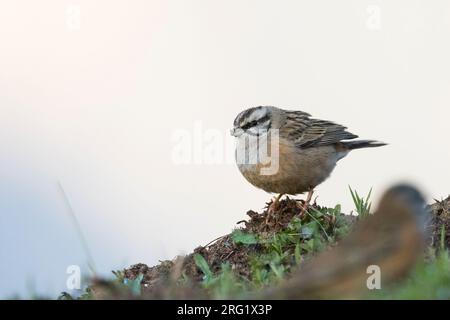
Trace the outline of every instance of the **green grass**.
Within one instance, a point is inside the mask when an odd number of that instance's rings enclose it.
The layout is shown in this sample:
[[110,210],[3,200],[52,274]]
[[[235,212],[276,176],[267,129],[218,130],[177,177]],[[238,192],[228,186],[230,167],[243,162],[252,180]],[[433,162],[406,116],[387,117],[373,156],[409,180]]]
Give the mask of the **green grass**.
[[450,260],[449,253],[445,245],[445,229],[443,225],[441,229],[440,240],[441,240],[438,254],[434,248],[429,248],[428,257],[428,262],[420,262],[411,273],[406,281],[399,285],[392,285],[385,289],[372,294],[369,298],[376,299],[395,299],[399,300],[408,299],[435,299],[446,300],[450,299]]
[[[332,208],[318,207],[310,207],[305,216],[293,218],[288,227],[274,234],[254,234],[238,229],[232,232],[230,238],[235,245],[253,248],[258,247],[257,252],[249,257],[249,267],[250,277],[244,277],[237,274],[228,262],[222,263],[218,271],[213,272],[207,261],[202,255],[197,253],[193,255],[193,260],[203,276],[198,284],[206,291],[210,297],[218,299],[229,298],[241,298],[252,292],[256,292],[275,285],[286,278],[291,271],[304,261],[311,258],[314,254],[323,250],[334,244],[348,233],[351,227],[349,220],[342,215],[340,204]],[[393,284],[371,293],[368,299],[450,299],[450,258],[444,244],[445,236],[445,228],[441,229],[441,244],[437,251],[431,248],[427,259],[417,265],[406,280],[401,283]],[[141,293],[141,285],[142,277],[131,280],[125,278],[123,272],[117,270],[113,283],[133,297],[139,297]],[[359,218],[364,219],[371,214],[371,204],[370,199],[372,190],[365,196],[360,196],[357,191],[349,187],[350,192]],[[89,289],[79,298],[84,299],[92,299]],[[184,273],[182,281],[177,284],[190,283],[190,279]],[[59,298],[64,299],[74,299],[69,294],[65,293]]]
[[362,218],[363,219],[370,215],[371,211],[371,204],[370,199],[372,191],[372,187],[369,192],[365,198],[360,196],[356,190],[352,190],[352,189],[349,185],[349,190],[351,194],[355,207],[357,214],[358,212],[358,217]]
[[[195,262],[203,274],[203,286],[209,290],[214,298],[222,298],[225,292],[234,292],[240,294],[250,291],[258,290],[282,280],[295,267],[305,259],[307,259],[313,254],[326,248],[348,232],[350,226],[342,219],[341,206],[337,205],[333,208],[324,208],[316,209],[312,208],[307,212],[307,216],[302,219],[295,217],[286,229],[265,238],[259,234],[245,233],[241,230],[236,230],[230,235],[233,242],[240,245],[249,246],[259,245],[262,249],[250,257],[250,265],[251,281],[231,275],[229,264],[222,265],[222,272],[217,275],[213,274],[205,259],[197,253],[194,257]],[[225,289],[220,289],[220,284],[225,284],[225,279],[233,279],[233,285],[227,284]]]
[[433,258],[431,262],[425,263],[426,262],[421,263],[412,271],[407,280],[400,284],[390,286],[373,293],[369,298],[374,299],[450,299],[450,259],[447,250],[442,251]]
[[205,275],[203,279],[202,286],[205,289],[210,293],[210,295],[217,299],[224,299],[228,298],[232,296],[236,297],[243,294],[248,291],[249,285],[246,281],[239,280],[231,269],[229,263],[224,263],[221,265],[221,269],[218,274],[214,275],[210,269],[206,261],[200,254],[196,254],[194,259],[197,265],[202,271]]

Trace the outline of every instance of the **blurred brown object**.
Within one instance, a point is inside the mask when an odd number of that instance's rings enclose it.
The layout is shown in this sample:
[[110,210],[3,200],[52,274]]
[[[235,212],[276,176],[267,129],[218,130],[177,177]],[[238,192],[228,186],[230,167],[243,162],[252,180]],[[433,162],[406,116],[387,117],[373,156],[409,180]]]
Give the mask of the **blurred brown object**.
[[350,234],[335,247],[313,258],[293,273],[291,277],[278,287],[268,290],[263,297],[269,299],[354,299],[361,298],[369,293],[367,282],[372,273],[368,272],[368,266],[378,266],[380,271],[381,287],[404,278],[422,255],[425,236],[425,226],[427,214],[426,205],[422,195],[413,187],[406,185],[399,185],[388,190],[384,195],[375,214],[361,221]]

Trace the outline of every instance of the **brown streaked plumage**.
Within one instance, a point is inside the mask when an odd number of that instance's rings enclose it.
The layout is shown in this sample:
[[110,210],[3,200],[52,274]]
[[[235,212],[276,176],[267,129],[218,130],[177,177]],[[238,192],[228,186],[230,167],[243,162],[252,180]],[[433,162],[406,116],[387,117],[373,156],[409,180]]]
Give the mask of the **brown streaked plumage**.
[[[352,140],[359,137],[347,131],[344,126],[328,121],[311,118],[310,114],[300,111],[290,111],[270,106],[260,106],[242,111],[235,119],[232,134],[238,138],[237,152],[244,150],[249,154],[249,159],[253,156],[253,161],[238,163],[238,168],[243,175],[251,184],[268,192],[294,195],[309,192],[308,199],[310,199],[314,188],[328,178],[339,160],[346,156],[351,150],[363,148],[383,146],[385,143],[369,140]],[[279,170],[269,175],[261,174],[261,168],[269,167],[271,163],[265,163],[255,156],[261,146],[252,137],[270,136],[275,130],[279,135],[279,155],[278,162]],[[271,150],[271,142],[268,138],[268,150]]]

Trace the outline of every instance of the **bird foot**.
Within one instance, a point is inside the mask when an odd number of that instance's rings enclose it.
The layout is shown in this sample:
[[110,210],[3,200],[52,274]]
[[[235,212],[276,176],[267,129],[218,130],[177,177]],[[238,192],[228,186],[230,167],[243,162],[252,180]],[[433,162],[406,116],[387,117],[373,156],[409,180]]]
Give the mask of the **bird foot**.
[[297,202],[297,204],[300,210],[299,216],[302,217],[303,217],[305,213],[306,213],[309,208],[312,197],[314,193],[314,190],[311,189],[308,193],[307,197],[306,197],[305,201],[302,202],[304,203]]
[[268,225],[270,220],[273,218],[274,214],[278,208],[278,204],[277,204],[274,202],[272,202],[269,206],[267,210],[266,218],[265,220],[265,224]]
[[268,225],[270,220],[274,217],[274,213],[278,210],[279,206],[279,201],[282,195],[283,194],[281,194],[276,197],[275,198],[269,206],[267,210],[265,222],[267,226]]

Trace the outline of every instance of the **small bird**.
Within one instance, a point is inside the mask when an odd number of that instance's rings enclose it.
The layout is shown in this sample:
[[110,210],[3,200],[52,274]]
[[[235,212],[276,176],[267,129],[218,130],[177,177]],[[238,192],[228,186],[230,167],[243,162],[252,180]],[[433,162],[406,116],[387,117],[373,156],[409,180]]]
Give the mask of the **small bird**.
[[[283,194],[295,195],[308,192],[302,211],[306,210],[311,200],[315,187],[324,181],[328,177],[335,167],[337,162],[348,154],[352,150],[362,148],[385,146],[385,143],[372,140],[352,140],[359,137],[347,131],[345,127],[330,121],[315,119],[308,113],[301,111],[292,111],[270,106],[260,106],[247,109],[238,114],[234,121],[234,126],[230,133],[237,138],[236,159],[239,170],[248,181],[253,185],[268,192],[279,194],[270,206],[268,212],[274,212]],[[269,174],[263,173],[264,168],[271,167],[276,160],[276,170]],[[261,155],[265,149],[278,154]]]
[[426,227],[429,219],[424,198],[418,190],[408,185],[397,185],[388,190],[383,196],[375,213],[358,223],[354,230],[335,247],[306,262],[291,277],[278,287],[270,289],[265,293],[265,298],[276,299],[303,299],[326,298],[339,299],[364,297],[370,292],[367,282],[371,274],[368,270],[369,265],[379,267],[380,285],[381,290],[387,285],[403,279],[415,265],[423,253],[426,236]]

